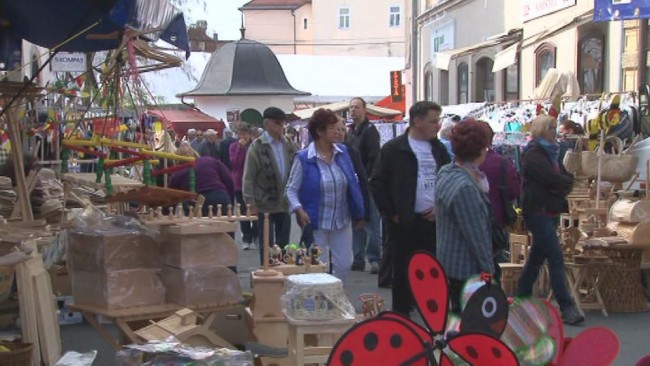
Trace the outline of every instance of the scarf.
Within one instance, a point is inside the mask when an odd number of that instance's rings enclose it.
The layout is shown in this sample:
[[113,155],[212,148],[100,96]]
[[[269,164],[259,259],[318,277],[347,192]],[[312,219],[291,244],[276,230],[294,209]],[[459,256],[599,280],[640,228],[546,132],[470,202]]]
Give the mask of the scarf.
[[460,162],[456,161],[456,164],[464,168],[473,175],[478,186],[484,193],[489,193],[489,183],[487,177],[479,168],[479,166],[473,163],[464,162]]
[[551,142],[545,139],[541,138],[534,138],[533,141],[543,149],[552,162],[554,167],[557,168],[559,167],[560,146],[555,142]]

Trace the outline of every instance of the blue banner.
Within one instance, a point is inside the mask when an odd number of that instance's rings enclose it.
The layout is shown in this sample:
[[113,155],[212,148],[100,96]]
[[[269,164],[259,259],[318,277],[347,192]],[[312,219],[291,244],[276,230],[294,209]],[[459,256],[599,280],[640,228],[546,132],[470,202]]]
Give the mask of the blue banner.
[[650,0],[594,0],[594,21],[630,20],[637,19],[645,19],[650,18]]

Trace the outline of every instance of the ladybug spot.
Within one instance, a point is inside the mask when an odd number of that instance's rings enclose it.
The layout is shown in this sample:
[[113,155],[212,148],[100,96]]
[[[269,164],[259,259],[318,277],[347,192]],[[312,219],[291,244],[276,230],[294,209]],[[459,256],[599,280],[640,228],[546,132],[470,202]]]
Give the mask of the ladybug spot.
[[351,366],[354,358],[352,352],[348,350],[344,350],[340,355],[340,362],[345,366]]
[[435,279],[437,279],[439,276],[439,272],[437,268],[431,268],[430,272],[430,276]]
[[433,299],[429,299],[428,301],[427,299],[427,308],[429,312],[434,313],[438,312],[438,306],[437,302]]
[[497,358],[501,358],[502,356],[502,352],[496,347],[492,347],[492,352],[496,359]]
[[390,340],[390,344],[393,348],[397,349],[397,348],[401,347],[402,343],[402,338],[399,334],[395,334],[391,336]]
[[424,274],[422,270],[418,269],[417,269],[415,273],[417,279],[420,280],[420,281],[424,279]]
[[472,358],[474,359],[478,359],[478,354],[477,350],[473,347],[471,346],[467,346],[466,349],[467,354]]
[[377,334],[373,332],[366,334],[364,338],[364,345],[365,349],[369,351],[373,351],[377,348],[379,339],[378,338]]

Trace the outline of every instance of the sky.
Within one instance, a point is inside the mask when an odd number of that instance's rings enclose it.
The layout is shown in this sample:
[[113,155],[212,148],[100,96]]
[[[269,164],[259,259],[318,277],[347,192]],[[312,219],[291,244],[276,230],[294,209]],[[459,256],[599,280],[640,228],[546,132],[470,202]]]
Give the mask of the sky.
[[195,23],[198,20],[207,20],[208,24],[208,30],[207,34],[211,37],[213,33],[219,33],[219,39],[226,40],[240,39],[241,13],[237,8],[251,0],[186,0],[186,5],[182,7],[187,19],[188,25]]

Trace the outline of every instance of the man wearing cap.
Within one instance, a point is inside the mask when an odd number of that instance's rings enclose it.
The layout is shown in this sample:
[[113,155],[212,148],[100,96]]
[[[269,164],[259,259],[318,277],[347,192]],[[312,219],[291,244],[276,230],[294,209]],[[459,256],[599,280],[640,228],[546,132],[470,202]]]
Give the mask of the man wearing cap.
[[250,145],[246,157],[244,172],[242,192],[245,203],[252,206],[252,214],[258,213],[259,225],[260,262],[262,263],[264,236],[263,224],[264,213],[270,213],[270,234],[269,241],[270,245],[277,244],[282,247],[288,244],[291,224],[288,205],[284,194],[284,190],[287,182],[293,157],[297,150],[295,146],[284,135],[286,115],[280,108],[270,107],[263,112],[263,120],[265,131]]
[[217,140],[218,136],[217,132],[213,129],[209,129],[204,132],[205,137],[204,141],[201,142],[198,146],[197,152],[202,156],[210,156],[220,161],[220,154],[219,143]]

